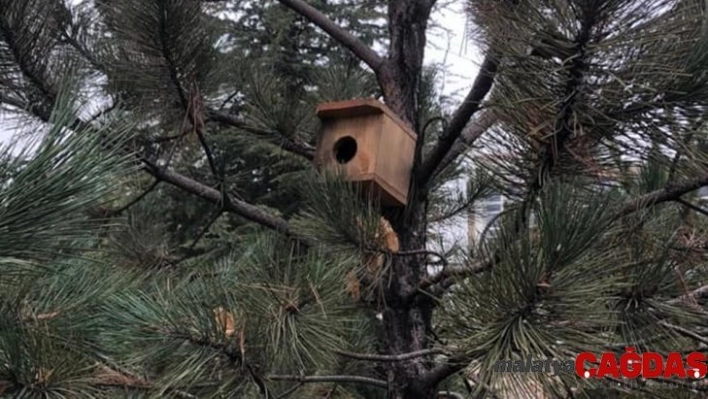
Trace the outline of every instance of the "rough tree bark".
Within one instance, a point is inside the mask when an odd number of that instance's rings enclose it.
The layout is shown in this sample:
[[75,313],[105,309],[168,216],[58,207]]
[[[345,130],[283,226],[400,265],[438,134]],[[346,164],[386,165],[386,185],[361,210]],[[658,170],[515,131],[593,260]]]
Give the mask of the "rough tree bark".
[[[270,376],[270,380],[287,380],[303,382],[340,381],[362,383],[387,388],[391,399],[411,398],[436,399],[437,384],[462,369],[470,359],[466,354],[451,354],[446,363],[435,364],[430,356],[417,356],[430,347],[431,318],[434,304],[430,296],[420,292],[445,285],[450,277],[471,275],[492,267],[486,263],[446,269],[436,275],[428,276],[425,256],[421,250],[425,248],[427,225],[426,209],[428,184],[436,172],[462,154],[465,144],[470,144],[494,123],[494,115],[487,112],[473,124],[467,124],[479,108],[479,104],[492,86],[497,60],[488,55],[466,99],[454,113],[442,136],[424,160],[419,145],[415,159],[410,200],[405,210],[383,210],[399,237],[401,251],[421,255],[392,257],[393,284],[386,287],[386,308],[384,315],[388,355],[355,355],[360,358],[395,359],[384,363],[387,374],[387,382],[359,376]],[[382,57],[303,0],[278,0],[284,5],[297,12],[341,43],[374,71],[382,88],[387,105],[418,134],[419,142],[423,140],[416,101],[421,76],[428,18],[436,0],[388,0],[388,17],[390,44],[387,56]],[[224,210],[302,241],[306,241],[291,228],[286,220],[232,196],[225,196],[220,191],[145,158],[144,170],[156,178],[219,206]],[[666,187],[627,202],[617,216],[626,215],[648,206],[679,200],[682,195],[708,185],[708,176],[700,176],[692,180]],[[43,88],[46,82],[36,79],[26,67],[21,72],[45,97],[41,105],[27,110],[38,118],[47,122],[55,96]],[[251,130],[242,120],[210,110],[209,121]],[[304,143],[285,142],[283,149],[312,160],[312,148]],[[708,288],[704,286],[675,300],[708,295]],[[20,104],[0,93],[0,102],[23,109]],[[90,122],[79,120],[72,125],[83,126]]]
[[[434,1],[414,1],[398,0],[389,2],[388,15],[390,46],[388,56],[378,74],[379,83],[383,91],[386,104],[414,129],[419,140],[423,139],[418,115],[417,98],[423,63],[427,24]],[[425,255],[415,256],[393,257],[392,262],[393,283],[386,293],[386,308],[384,315],[388,352],[393,355],[413,352],[428,349],[433,305],[432,299],[426,295],[410,295],[427,273]],[[426,209],[427,196],[425,187],[418,184],[414,174],[418,165],[414,165],[409,202],[404,212],[386,212],[399,238],[402,252],[425,249],[427,228]],[[430,357],[420,357],[398,362],[393,362],[387,365],[388,396],[393,399],[414,398],[431,399],[436,397],[435,385],[424,383],[424,376],[429,372],[432,365]],[[416,154],[415,160],[420,161],[420,154]],[[416,151],[421,151],[422,146],[418,146]]]
[[[419,144],[423,142],[417,99],[422,73],[428,21],[436,0],[389,0],[388,7],[389,50],[385,59],[380,58],[325,17],[301,0],[279,0],[285,5],[304,16],[346,46],[375,72],[387,105],[417,133]],[[392,283],[386,287],[384,292],[386,308],[383,313],[389,355],[398,355],[420,351],[430,348],[431,319],[434,303],[430,295],[419,294],[417,289],[428,276],[426,258],[422,252],[419,256],[394,256],[391,260]],[[459,138],[468,121],[478,109],[479,103],[491,88],[493,76],[478,77],[464,102],[454,114],[455,121],[438,144],[429,159],[422,160],[422,144],[416,147],[408,204],[404,210],[387,209],[382,210],[398,235],[402,251],[411,253],[425,249],[427,238],[427,185],[436,169]],[[437,397],[436,388],[440,378],[430,378],[439,374],[430,356],[412,358],[386,364],[389,397],[393,399],[413,398],[432,399]],[[496,60],[487,59],[482,68],[493,73],[496,68]]]
[[[422,157],[422,146],[418,146],[412,173],[410,197],[405,210],[385,209],[383,213],[388,218],[399,237],[401,251],[420,255],[393,256],[391,260],[392,284],[386,286],[384,318],[387,354],[393,356],[424,351],[430,348],[431,317],[435,305],[430,295],[420,292],[442,285],[452,276],[471,275],[488,268],[487,263],[457,268],[449,268],[433,276],[428,275],[425,255],[421,250],[426,247],[427,218],[426,211],[428,185],[434,174],[463,153],[465,144],[470,144],[494,123],[494,115],[487,112],[473,124],[468,123],[479,109],[479,104],[491,88],[498,61],[492,54],[488,54],[478,76],[465,100],[454,113],[442,136],[426,158]],[[388,0],[389,47],[387,57],[382,57],[303,0],[277,0],[323,30],[351,51],[376,74],[387,105],[418,134],[419,143],[423,140],[416,99],[422,72],[427,23],[436,0]],[[464,368],[469,360],[465,354],[450,357],[445,363],[435,364],[431,356],[400,356],[399,360],[383,363],[387,373],[386,385],[390,399],[437,399],[437,387],[441,381]],[[631,213],[644,204],[654,204],[676,199],[687,192],[708,185],[708,175],[679,186],[658,190],[626,205],[622,212]],[[217,191],[172,172],[148,164],[146,170],[160,179],[215,203],[222,200]],[[285,220],[262,214],[248,204],[233,200],[225,210],[295,237]],[[285,149],[311,159],[312,149],[301,143],[289,143]],[[213,112],[210,116],[213,121],[229,125],[240,125],[240,121]],[[303,377],[288,376],[288,379],[306,381]],[[374,381],[376,386],[383,386],[384,382]]]
[[[498,61],[493,54],[488,54],[468,95],[453,115],[442,136],[424,160],[422,154],[422,146],[418,146],[412,173],[410,197],[405,210],[387,209],[382,210],[399,237],[400,251],[419,255],[394,256],[391,260],[392,284],[386,286],[384,294],[387,308],[383,311],[387,354],[399,360],[383,363],[387,373],[387,382],[356,377],[347,380],[387,387],[389,399],[434,399],[438,398],[437,387],[441,381],[464,368],[469,360],[466,355],[451,356],[445,363],[435,364],[431,356],[399,356],[424,351],[430,348],[431,319],[435,304],[430,295],[421,292],[446,283],[451,276],[470,275],[489,268],[487,263],[457,268],[449,268],[431,277],[427,271],[425,254],[427,225],[426,212],[429,182],[438,171],[462,154],[466,143],[470,144],[495,122],[494,115],[487,112],[473,124],[468,123],[479,109],[479,105],[491,88]],[[428,19],[436,0],[388,0],[389,50],[384,59],[303,0],[278,0],[284,5],[297,12],[341,43],[373,70],[383,91],[386,104],[417,133],[419,142],[424,139],[416,100],[421,78]],[[170,170],[162,169],[148,162],[145,170],[160,180],[174,185],[214,203],[220,203],[223,199],[219,192]],[[228,198],[224,209],[297,239],[297,233],[291,230],[286,221],[236,199]],[[622,210],[623,214],[633,212],[642,206],[674,200],[687,192],[708,185],[708,175],[683,184],[662,189],[630,202]],[[311,160],[312,149],[301,143],[288,143],[285,149]],[[230,125],[241,125],[241,121],[215,113],[209,113],[212,121]],[[309,381],[334,381],[343,376],[314,376]],[[302,377],[288,375],[286,379],[308,381]]]

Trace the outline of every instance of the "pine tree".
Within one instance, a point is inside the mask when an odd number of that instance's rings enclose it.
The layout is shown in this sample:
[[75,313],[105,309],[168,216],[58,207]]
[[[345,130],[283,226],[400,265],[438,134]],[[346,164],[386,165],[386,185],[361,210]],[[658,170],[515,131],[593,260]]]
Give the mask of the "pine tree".
[[[435,90],[436,70],[423,67],[426,33],[436,0],[259,1],[165,0],[0,0],[0,104],[27,132],[27,146],[9,146],[0,150],[0,397],[284,397],[400,398],[543,397],[698,397],[708,385],[691,380],[580,379],[574,374],[495,374],[495,362],[531,358],[568,360],[582,352],[623,352],[627,346],[660,353],[706,351],[706,214],[695,191],[708,185],[704,110],[708,100],[708,39],[705,3],[697,0],[466,0],[473,40],[486,56],[465,100],[454,108]],[[311,164],[319,126],[313,110],[319,102],[379,96],[418,136],[407,207],[383,208],[340,175],[314,172]],[[471,250],[432,249],[433,225],[473,209],[494,191],[512,200]],[[470,180],[466,193],[451,193],[446,183],[460,175]]]

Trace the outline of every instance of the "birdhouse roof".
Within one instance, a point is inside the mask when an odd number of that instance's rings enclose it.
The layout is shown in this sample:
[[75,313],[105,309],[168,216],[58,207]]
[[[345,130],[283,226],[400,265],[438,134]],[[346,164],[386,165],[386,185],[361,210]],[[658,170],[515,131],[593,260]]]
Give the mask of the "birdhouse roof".
[[322,120],[333,119],[340,119],[371,115],[384,114],[393,121],[403,130],[409,135],[415,139],[416,135],[412,130],[409,125],[404,122],[389,108],[379,101],[373,98],[363,98],[341,101],[324,103],[319,105],[316,112],[317,116]]

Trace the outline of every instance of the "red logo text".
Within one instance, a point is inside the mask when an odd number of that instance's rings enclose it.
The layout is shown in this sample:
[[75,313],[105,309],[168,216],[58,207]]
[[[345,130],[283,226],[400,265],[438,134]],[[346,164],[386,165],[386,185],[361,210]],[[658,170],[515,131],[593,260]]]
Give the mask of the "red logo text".
[[706,363],[706,353],[694,352],[684,355],[677,352],[668,353],[665,358],[662,354],[651,352],[637,353],[633,347],[627,347],[624,354],[618,356],[614,353],[603,353],[599,358],[591,352],[580,353],[575,359],[575,373],[582,378],[602,378],[609,377],[618,378],[622,377],[632,379],[641,377],[645,379],[667,378],[693,379],[704,378],[708,370]]

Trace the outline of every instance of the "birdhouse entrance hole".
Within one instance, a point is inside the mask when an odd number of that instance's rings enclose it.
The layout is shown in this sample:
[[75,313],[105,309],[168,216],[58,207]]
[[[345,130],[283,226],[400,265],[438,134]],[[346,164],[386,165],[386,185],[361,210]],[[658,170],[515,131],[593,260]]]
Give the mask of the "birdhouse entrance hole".
[[317,168],[332,168],[343,173],[348,181],[354,182],[368,195],[380,200],[381,206],[401,208],[407,206],[407,201],[416,142],[416,136],[408,124],[401,121],[399,117],[381,102],[373,98],[363,98],[320,104],[317,108],[317,115],[321,122],[321,131],[319,135],[314,158],[314,162]]
[[339,164],[345,164],[352,160],[355,156],[357,152],[357,142],[353,137],[349,136],[345,136],[336,141],[333,147],[334,156],[336,160]]

